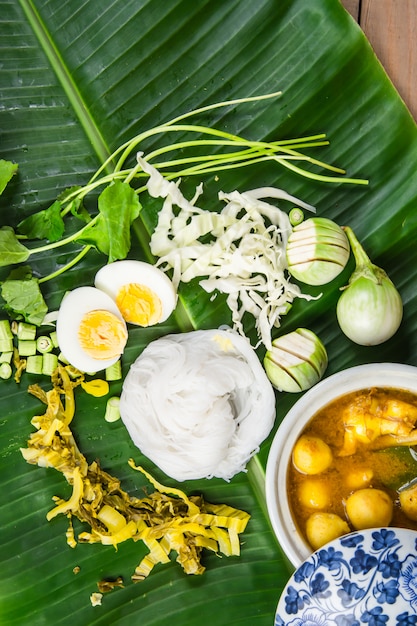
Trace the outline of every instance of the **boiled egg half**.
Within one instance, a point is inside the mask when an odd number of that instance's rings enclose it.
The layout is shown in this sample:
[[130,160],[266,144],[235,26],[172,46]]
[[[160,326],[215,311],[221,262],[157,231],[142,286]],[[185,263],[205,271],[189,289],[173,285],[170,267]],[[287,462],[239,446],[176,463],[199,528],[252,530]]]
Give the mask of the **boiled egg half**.
[[58,314],[56,326],[58,345],[64,357],[71,365],[86,373],[99,371],[111,366],[119,359],[124,350],[128,336],[126,324],[117,306],[111,297],[99,289],[89,286],[85,286],[74,289],[63,297]]
[[110,263],[102,267],[95,276],[95,287],[103,291],[113,299],[126,322],[144,327],[151,326],[166,320],[175,308],[177,301],[177,293],[169,277],[160,269],[148,263],[135,260],[122,260]]

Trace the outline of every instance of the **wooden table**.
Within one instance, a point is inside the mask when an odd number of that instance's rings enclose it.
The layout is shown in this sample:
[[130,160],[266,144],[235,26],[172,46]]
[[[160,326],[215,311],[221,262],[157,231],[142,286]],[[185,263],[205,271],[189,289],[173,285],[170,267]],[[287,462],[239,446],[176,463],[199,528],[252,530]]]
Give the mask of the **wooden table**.
[[417,0],[340,0],[345,7],[358,22],[366,35],[376,54],[394,85],[415,119],[417,120]]

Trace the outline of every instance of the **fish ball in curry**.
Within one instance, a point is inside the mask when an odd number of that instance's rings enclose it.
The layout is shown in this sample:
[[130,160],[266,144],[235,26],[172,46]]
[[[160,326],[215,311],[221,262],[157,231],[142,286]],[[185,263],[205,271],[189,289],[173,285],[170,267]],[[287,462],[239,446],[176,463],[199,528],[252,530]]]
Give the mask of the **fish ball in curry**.
[[347,475],[345,481],[347,487],[351,490],[356,490],[362,488],[367,487],[371,484],[374,474],[373,470],[369,468],[358,468],[350,471]]
[[410,520],[417,521],[417,485],[412,486],[399,492],[399,499],[400,505],[404,513]]
[[328,507],[331,501],[331,491],[328,483],[321,479],[313,477],[308,477],[299,485],[298,492],[298,497],[301,505],[309,508],[320,509],[324,509]]
[[327,443],[317,436],[306,435],[302,435],[297,441],[294,447],[293,454],[293,462],[296,469],[303,474],[318,474],[324,471],[331,465],[333,458],[332,452]]
[[392,520],[393,512],[393,502],[387,493],[379,489],[369,488],[357,490],[346,499],[346,512],[353,527],[358,530],[381,526],[388,526]]
[[336,514],[321,512],[315,512],[307,519],[306,526],[306,535],[311,547],[315,550],[321,547],[327,543],[351,531],[346,521]]

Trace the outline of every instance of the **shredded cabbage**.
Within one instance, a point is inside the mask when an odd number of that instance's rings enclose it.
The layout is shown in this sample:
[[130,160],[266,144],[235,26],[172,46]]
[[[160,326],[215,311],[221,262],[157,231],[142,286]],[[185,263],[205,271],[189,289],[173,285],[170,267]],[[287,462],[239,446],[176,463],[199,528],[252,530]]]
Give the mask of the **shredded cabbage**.
[[186,283],[197,277],[201,278],[200,286],[209,293],[221,292],[227,295],[227,304],[231,311],[233,326],[241,335],[245,335],[242,319],[246,311],[254,317],[259,343],[263,343],[267,349],[271,349],[271,329],[280,325],[281,316],[287,313],[295,297],[309,298],[290,280],[285,252],[287,241],[292,229],[287,213],[266,202],[263,198],[284,199],[314,212],[315,208],[278,188],[266,187],[243,192],[219,193],[219,199],[227,203],[219,213],[204,210],[195,205],[202,188],[198,188],[193,199],[189,202],[179,189],[179,182],[168,181],[138,153],[137,159],[144,172],[150,176],[147,185],[150,196],[164,198],[157,225],[151,238],[151,252],[159,258],[157,265],[165,270],[174,269],[173,281],[176,287],[180,281]]
[[150,343],[132,365],[125,379],[120,400],[121,417],[135,445],[168,475],[179,481],[190,479],[218,477],[228,480],[245,468],[247,463],[271,431],[275,417],[275,397],[273,389],[250,342],[233,330],[199,330],[160,338]]

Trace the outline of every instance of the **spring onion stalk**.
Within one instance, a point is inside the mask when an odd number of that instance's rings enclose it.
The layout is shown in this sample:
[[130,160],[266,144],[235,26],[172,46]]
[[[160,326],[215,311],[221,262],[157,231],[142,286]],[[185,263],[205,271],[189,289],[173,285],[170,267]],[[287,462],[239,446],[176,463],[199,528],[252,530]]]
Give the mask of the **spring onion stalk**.
[[308,329],[298,328],[297,330],[272,340],[272,349],[266,352],[263,363],[267,375],[273,386],[279,391],[297,393],[308,389],[317,383],[323,376],[328,364],[328,356],[324,345],[314,332]]
[[298,207],[294,207],[289,213],[289,217],[290,223],[293,227],[299,225],[304,219],[304,212]]
[[356,344],[369,346],[381,344],[391,338],[396,332],[401,324],[403,313],[403,304],[400,294],[384,270],[372,263],[350,227],[345,227],[344,229],[349,240],[356,264],[356,268],[351,277],[347,286],[343,288],[342,293],[338,301],[336,310],[338,322],[343,333]]
[[312,217],[295,226],[288,240],[286,251],[289,272],[296,279],[303,283],[316,286],[325,284],[331,281],[346,267],[350,254],[349,241],[343,229],[337,224],[331,220],[326,218]]

